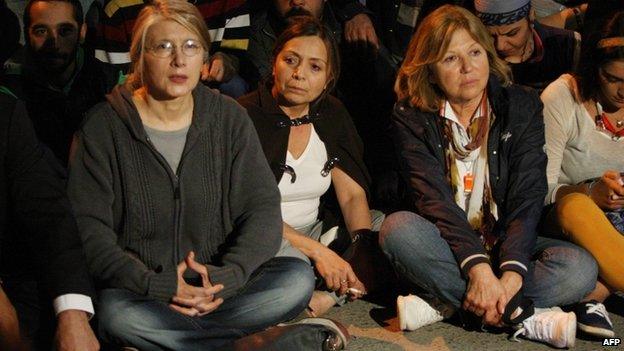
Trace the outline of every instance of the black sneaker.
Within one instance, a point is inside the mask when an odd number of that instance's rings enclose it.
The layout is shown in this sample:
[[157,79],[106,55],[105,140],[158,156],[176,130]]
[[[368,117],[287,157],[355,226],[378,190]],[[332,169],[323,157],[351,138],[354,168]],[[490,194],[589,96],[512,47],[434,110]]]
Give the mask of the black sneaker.
[[337,351],[345,349],[349,342],[351,337],[346,327],[339,322],[338,321],[326,318],[306,318],[291,324],[298,324],[317,325],[325,327],[330,332],[327,338],[324,342],[322,348],[325,351]]
[[591,299],[590,301],[579,303],[575,306],[574,311],[577,317],[577,323],[578,329],[590,335],[601,338],[610,338],[614,337],[613,325],[609,318],[608,312],[603,304]]

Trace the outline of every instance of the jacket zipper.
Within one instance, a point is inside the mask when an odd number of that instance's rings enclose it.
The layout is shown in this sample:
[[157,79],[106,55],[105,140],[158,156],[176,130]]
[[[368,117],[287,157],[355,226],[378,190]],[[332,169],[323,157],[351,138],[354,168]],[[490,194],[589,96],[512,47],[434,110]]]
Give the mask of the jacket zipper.
[[[152,143],[150,138],[146,137],[147,144],[152,153],[155,155],[160,164],[164,167],[168,174],[173,188],[174,212],[174,261],[176,264],[180,262],[180,255],[179,251],[180,247],[180,240],[181,196],[179,177],[171,168],[164,158],[156,149]],[[179,170],[183,160],[183,154],[178,165]]]
[[179,180],[179,176],[176,174],[174,174],[174,236],[174,258],[176,263],[180,262],[180,233],[181,201]]

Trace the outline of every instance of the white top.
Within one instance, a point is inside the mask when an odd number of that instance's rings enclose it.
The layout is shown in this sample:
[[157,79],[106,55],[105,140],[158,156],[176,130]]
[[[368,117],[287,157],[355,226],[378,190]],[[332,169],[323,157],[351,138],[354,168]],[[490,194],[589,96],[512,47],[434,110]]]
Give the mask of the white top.
[[328,189],[331,183],[331,171],[325,178],[320,174],[328,159],[327,153],[325,145],[320,139],[312,124],[310,138],[304,151],[300,157],[296,159],[287,151],[286,164],[294,169],[296,176],[296,181],[291,183],[292,176],[285,172],[283,174],[278,185],[281,195],[281,208],[283,221],[295,229],[312,224],[318,218],[318,210],[320,203],[320,198]]
[[[456,167],[458,171],[459,179],[463,179],[466,174],[472,173],[474,177],[473,191],[468,193],[464,191],[464,182],[457,183],[458,191],[456,195],[456,201],[458,206],[467,213],[467,217],[470,222],[470,200],[473,193],[478,194],[474,196],[483,197],[483,192],[477,190],[484,188],[485,181],[489,182],[489,171],[487,165],[487,139],[485,139],[482,146],[472,151],[467,158],[463,160],[455,158]],[[467,145],[471,140],[466,129],[462,126],[448,101],[446,101],[443,113],[443,117],[453,122],[452,126],[453,130],[454,136],[458,137],[459,141],[462,145]],[[483,254],[475,254],[464,259],[460,264],[460,268],[463,268],[467,263],[476,258],[481,257],[489,257]],[[528,270],[525,265],[517,261],[505,261],[500,263],[499,268],[508,265],[515,265],[520,266],[523,270]],[[497,203],[491,203],[491,213],[497,221],[499,217]],[[475,119],[482,118],[481,104],[475,112]],[[482,177],[477,177],[476,174],[480,170],[485,173]],[[478,166],[478,163],[485,163],[484,165]],[[482,199],[474,198],[477,200],[482,201]],[[476,205],[474,202],[472,208]]]
[[190,125],[178,130],[172,131],[165,131],[152,128],[144,124],[143,126],[147,135],[149,140],[157,151],[164,157],[173,172],[177,173],[179,163],[181,159],[185,146],[188,132]]
[[562,185],[574,185],[591,178],[600,177],[607,170],[624,171],[624,137],[615,142],[609,135],[596,129],[594,119],[582,104],[575,100],[570,87],[573,86],[573,78],[568,74],[564,74],[545,89],[541,96],[544,106],[544,113],[546,148],[548,159],[547,173],[548,185],[548,194],[545,200],[545,204],[555,203],[556,192]]

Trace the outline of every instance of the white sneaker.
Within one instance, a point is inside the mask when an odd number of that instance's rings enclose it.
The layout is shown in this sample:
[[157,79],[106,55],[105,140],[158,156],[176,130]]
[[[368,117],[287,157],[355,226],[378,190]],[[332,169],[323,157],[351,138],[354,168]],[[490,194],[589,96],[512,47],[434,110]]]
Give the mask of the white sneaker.
[[433,324],[451,316],[453,312],[453,309],[435,300],[430,303],[415,295],[402,296],[400,294],[397,298],[397,311],[400,329],[403,330],[413,331],[427,325]]
[[574,347],[576,334],[576,315],[572,312],[564,312],[558,309],[543,309],[545,310],[536,309],[535,314],[520,323],[519,328],[512,336],[512,340],[517,341],[517,336],[521,335],[528,339],[543,342],[559,348]]

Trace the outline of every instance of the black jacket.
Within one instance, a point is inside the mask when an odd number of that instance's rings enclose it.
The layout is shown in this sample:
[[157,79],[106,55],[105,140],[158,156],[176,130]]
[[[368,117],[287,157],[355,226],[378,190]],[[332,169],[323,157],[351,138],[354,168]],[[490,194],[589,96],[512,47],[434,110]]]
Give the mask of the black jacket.
[[5,280],[43,280],[51,299],[64,294],[73,293],[94,297],[91,281],[87,271],[86,262],[76,223],[66,196],[63,168],[59,165],[50,151],[45,149],[37,140],[23,103],[5,94],[0,93],[0,166],[0,276]]
[[[387,48],[396,60],[402,61],[410,41],[410,40],[416,29],[418,24],[430,13],[439,7],[448,4],[471,8],[472,1],[462,0],[366,0],[366,10],[358,10],[357,4],[363,7],[360,3],[353,4],[351,0],[333,0],[332,4],[337,13],[339,18],[346,20],[360,13],[364,13],[368,14],[375,26],[376,32],[380,40]],[[416,9],[416,18],[411,18],[412,13],[410,11],[402,12],[410,8]],[[413,23],[409,23],[410,20],[416,20]],[[400,65],[400,62],[395,63]]]
[[560,75],[574,71],[580,55],[580,37],[578,40],[574,31],[551,27],[534,21],[534,29],[541,40],[543,45],[543,56],[541,60],[527,61],[510,65],[515,83],[543,90],[548,84],[557,79]]
[[[347,111],[340,101],[332,96],[327,95],[311,105],[309,115],[313,119],[312,123],[321,140],[325,143],[329,160],[335,156],[339,159],[336,165],[363,188],[368,196],[369,192],[370,177],[363,161],[363,144]],[[278,184],[284,172],[280,165],[284,163],[287,153],[290,127],[279,127],[279,122],[290,122],[289,117],[280,109],[266,84],[261,84],[257,90],[239,99],[239,103],[246,108],[257,130],[264,153]],[[334,193],[331,188],[323,197],[321,203],[322,208],[319,214],[327,227],[334,225],[341,215],[335,199]]]
[[24,102],[39,140],[49,147],[63,165],[67,165],[69,151],[74,133],[78,130],[86,112],[97,103],[105,100],[105,95],[117,84],[121,72],[118,68],[101,62],[89,54],[81,50],[77,58],[79,71],[64,92],[51,88],[48,83],[32,64],[26,62],[19,72],[10,72],[3,77],[2,82],[11,92]]
[[[493,231],[500,237],[492,259],[496,263],[515,261],[528,267],[537,236],[536,227],[547,191],[546,170],[547,159],[543,148],[545,143],[541,101],[536,93],[515,85],[503,88],[495,77],[489,77],[488,96],[496,117],[490,130],[488,142],[488,162],[493,196],[499,210],[499,218]],[[443,237],[449,244],[459,264],[465,262],[462,268],[465,274],[474,264],[489,261],[481,256],[469,259],[473,255],[487,255],[478,234],[474,232],[467,220],[466,214],[456,203],[446,176],[445,148],[448,143],[444,135],[442,118],[435,112],[424,112],[410,106],[407,101],[400,101],[396,104],[393,116],[392,130],[402,174],[418,213],[435,224]],[[500,268],[504,270],[512,270],[524,275],[527,271],[514,263]]]
[[8,8],[5,0],[0,0],[0,36],[2,39],[2,44],[0,47],[0,65],[4,65],[5,61],[11,57],[20,46],[19,42],[21,30],[19,20],[13,11]]

